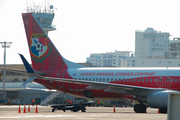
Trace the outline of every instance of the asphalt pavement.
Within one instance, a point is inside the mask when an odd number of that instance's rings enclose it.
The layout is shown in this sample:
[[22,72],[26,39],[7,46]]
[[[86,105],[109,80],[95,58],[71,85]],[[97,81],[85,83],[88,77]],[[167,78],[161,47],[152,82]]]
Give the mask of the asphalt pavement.
[[52,112],[52,110],[51,106],[40,106],[38,105],[36,110],[36,106],[30,106],[30,112],[28,112],[28,106],[25,107],[26,114],[25,112],[24,114],[24,106],[21,105],[20,107],[21,113],[17,113],[19,112],[19,105],[9,105],[11,106],[6,105],[2,105],[1,107],[0,105],[0,119],[5,120],[50,120],[55,120],[59,119],[64,120],[118,120],[116,119],[121,120],[166,120],[167,118],[167,114],[160,114],[158,113],[158,109],[149,108],[147,109],[147,113],[134,113],[133,108],[131,107],[125,107],[127,108],[121,107],[116,107],[115,110],[115,114],[114,112],[114,108],[112,107],[86,107],[86,112],[80,112],[82,111],[74,112],[68,111],[64,112],[60,110],[56,110],[55,112]]

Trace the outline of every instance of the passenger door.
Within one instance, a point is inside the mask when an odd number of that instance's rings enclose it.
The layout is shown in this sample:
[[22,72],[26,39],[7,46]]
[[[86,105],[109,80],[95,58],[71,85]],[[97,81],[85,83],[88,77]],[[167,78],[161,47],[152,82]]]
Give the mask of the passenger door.
[[158,77],[157,84],[159,86],[163,86],[163,77]]
[[165,86],[168,87],[171,85],[171,80],[170,82],[171,78],[172,77],[166,77],[165,80]]

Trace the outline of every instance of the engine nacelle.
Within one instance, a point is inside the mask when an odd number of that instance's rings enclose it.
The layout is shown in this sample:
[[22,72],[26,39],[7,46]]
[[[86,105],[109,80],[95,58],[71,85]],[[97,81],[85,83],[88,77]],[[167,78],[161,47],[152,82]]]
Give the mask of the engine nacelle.
[[147,103],[149,107],[153,107],[156,108],[160,107],[165,108],[167,107],[168,99],[168,92],[170,91],[158,91],[160,92],[156,92],[150,93],[147,97]]

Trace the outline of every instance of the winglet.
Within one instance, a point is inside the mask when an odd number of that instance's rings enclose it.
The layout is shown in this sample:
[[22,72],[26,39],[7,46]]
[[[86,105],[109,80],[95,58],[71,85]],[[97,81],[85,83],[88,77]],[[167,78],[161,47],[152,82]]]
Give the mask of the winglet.
[[19,54],[23,62],[26,69],[28,73],[36,73],[34,71],[28,62],[24,57],[22,54]]
[[[35,79],[35,77],[40,77],[38,78],[42,77],[33,69],[25,58],[22,54],[19,54],[21,58],[28,73],[31,78],[32,76],[32,79]],[[27,80],[25,83],[27,84]],[[31,79],[31,81],[32,81],[32,80]]]

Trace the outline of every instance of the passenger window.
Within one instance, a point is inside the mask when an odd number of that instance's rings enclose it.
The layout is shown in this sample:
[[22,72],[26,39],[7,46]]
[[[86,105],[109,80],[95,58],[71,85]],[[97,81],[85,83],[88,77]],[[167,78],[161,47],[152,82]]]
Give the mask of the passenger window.
[[53,81],[49,80],[49,83],[53,83]]
[[169,82],[169,79],[167,79],[167,82]]
[[136,78],[135,77],[134,82],[136,82]]
[[105,78],[103,78],[103,82],[105,82]]
[[148,82],[148,78],[146,78],[146,82]]
[[81,80],[81,78],[78,79]]
[[89,78],[84,79],[87,81],[88,79]]
[[98,81],[98,78],[96,78],[96,81]]
[[142,82],[144,82],[144,78],[142,78]]
[[89,78],[89,81],[91,81],[91,78]]
[[117,78],[115,78],[115,81],[117,81]]
[[130,79],[127,79],[127,81],[128,83]]
[[81,79],[84,80],[84,78]]
[[175,78],[175,82],[177,82],[177,78]]
[[109,78],[107,78],[107,82],[109,82]]
[[94,78],[91,80],[94,81]]
[[140,82],[140,78],[138,78],[138,82]]
[[131,78],[131,83],[133,80],[133,78]]
[[150,78],[150,82],[152,82],[152,78]]
[[119,78],[119,83],[121,80],[121,78]]
[[173,82],[173,79],[171,79],[171,82]]
[[157,79],[155,77],[154,82],[157,82]]
[[123,78],[123,82],[125,82],[125,78]]
[[113,81],[113,78],[111,78],[111,81]]

